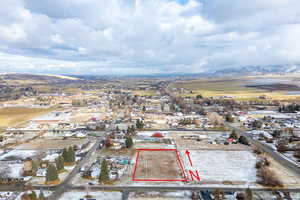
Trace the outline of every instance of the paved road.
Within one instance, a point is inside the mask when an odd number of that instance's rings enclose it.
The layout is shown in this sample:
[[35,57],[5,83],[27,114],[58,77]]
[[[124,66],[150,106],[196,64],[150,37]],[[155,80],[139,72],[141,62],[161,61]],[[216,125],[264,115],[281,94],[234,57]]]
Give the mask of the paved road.
[[82,158],[69,175],[65,178],[63,182],[58,185],[54,186],[50,188],[43,186],[38,188],[43,189],[53,189],[56,191],[49,197],[48,198],[49,200],[56,199],[64,192],[72,187],[72,183],[71,182],[74,177],[80,172],[81,167],[88,162],[92,154],[94,154],[98,148],[101,141],[101,140],[99,137],[96,142],[86,155]]
[[[89,186],[89,189],[93,191],[120,191],[126,194],[133,191],[176,191],[185,190],[198,191],[213,190],[217,188],[221,189],[225,191],[232,191],[245,190],[249,186],[241,187],[224,187],[192,186],[98,186]],[[61,184],[54,186],[47,187],[45,186],[34,186],[35,189],[53,190],[54,192],[49,198],[49,200],[58,200],[62,193],[71,190],[85,190],[87,186],[73,186],[71,182],[72,180],[80,170],[81,167],[87,162],[90,157],[97,149],[101,140],[99,137],[94,145],[84,158],[80,161],[69,175]],[[232,124],[227,124],[231,129],[235,129],[238,133],[247,137],[250,142],[254,145],[266,152],[276,160],[285,166],[300,174],[300,170],[298,166],[294,166],[294,163],[292,163],[283,158],[276,152],[274,152],[272,148],[266,145],[254,140],[244,131],[238,128],[231,125]],[[153,131],[205,131],[207,130],[199,129],[194,130],[186,129],[168,129],[164,130],[150,130]],[[250,187],[251,190],[256,191],[274,190],[274,188],[268,188]],[[300,188],[287,188],[286,191],[300,192]],[[15,188],[15,191],[22,190],[21,188]]]
[[300,176],[300,166],[294,162],[284,157],[285,156],[279,153],[280,152],[275,151],[269,146],[265,144],[253,139],[249,134],[239,128],[236,127],[228,123],[227,122],[228,127],[232,128],[233,129],[239,134],[244,136],[248,139],[251,144],[262,150],[272,157],[275,160],[281,164],[294,172],[298,175]]
[[[213,190],[217,188],[218,188],[224,191],[240,191],[249,188],[253,191],[264,191],[269,190],[267,191],[272,191],[275,189],[273,188],[250,187],[246,186],[248,185],[236,187],[216,186],[216,187],[201,185],[203,186],[167,186],[161,185],[157,186],[153,185],[148,185],[150,186],[89,186],[89,189],[93,191],[127,191],[131,192],[136,191],[188,191],[186,190],[195,191],[200,191]],[[285,189],[281,189],[283,190],[293,192],[300,192],[300,188],[289,188]],[[83,186],[75,186],[69,189],[78,190],[83,190],[87,188]]]

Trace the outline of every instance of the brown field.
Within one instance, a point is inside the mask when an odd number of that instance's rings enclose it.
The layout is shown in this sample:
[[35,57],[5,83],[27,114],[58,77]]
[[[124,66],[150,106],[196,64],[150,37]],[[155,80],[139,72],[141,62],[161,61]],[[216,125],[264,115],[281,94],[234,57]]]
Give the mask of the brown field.
[[135,153],[135,149],[127,149],[127,148],[125,149],[115,150],[107,148],[105,148],[100,151],[99,150],[99,155],[102,156],[124,156],[133,157]]
[[136,170],[135,179],[142,180],[180,180],[184,179],[177,156],[175,151],[143,151],[145,150],[139,152],[138,162],[136,166]]
[[60,139],[36,139],[27,143],[23,144],[18,148],[22,149],[61,149],[66,148],[70,146],[82,144],[87,142],[88,139],[86,138],[84,139],[68,139],[64,140]]
[[54,110],[53,108],[46,109],[44,108],[24,108],[14,107],[10,107],[8,108],[1,108],[0,111],[0,127],[6,127],[20,125],[20,124],[29,120],[36,117]]
[[[268,98],[276,100],[289,100],[300,99],[300,95],[289,95],[287,92],[291,90],[291,88],[296,88],[299,80],[299,78],[291,77],[272,77],[274,76],[266,77],[260,77],[252,76],[254,77],[225,78],[211,78],[213,79],[205,78],[196,80],[176,82],[169,85],[168,89],[170,92],[172,88],[182,88],[186,89],[185,93],[176,94],[177,96],[181,96],[185,97],[187,96],[194,97],[199,94],[205,97],[215,97],[227,95],[233,96],[234,99],[241,100],[256,100],[262,95],[266,95]],[[289,80],[291,80],[284,85],[290,87],[275,87],[271,88],[261,87],[248,87],[247,85],[255,83],[255,80],[262,80],[267,78],[274,79],[280,79],[284,78]]]

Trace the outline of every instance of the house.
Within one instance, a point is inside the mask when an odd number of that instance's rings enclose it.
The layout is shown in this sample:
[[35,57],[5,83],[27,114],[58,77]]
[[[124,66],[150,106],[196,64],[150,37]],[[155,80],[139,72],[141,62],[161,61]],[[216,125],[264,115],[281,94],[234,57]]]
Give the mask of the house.
[[86,133],[80,132],[78,133],[76,133],[76,137],[79,138],[83,138],[87,136]]
[[251,131],[246,132],[250,134],[254,137],[253,138],[258,140],[261,139],[259,140],[267,139],[271,139],[274,137],[266,131],[258,130],[253,130]]
[[39,168],[36,173],[36,176],[39,177],[46,177],[47,170],[44,168]]
[[10,199],[12,197],[13,193],[14,192],[0,192],[0,200],[1,200],[4,199],[2,200]]

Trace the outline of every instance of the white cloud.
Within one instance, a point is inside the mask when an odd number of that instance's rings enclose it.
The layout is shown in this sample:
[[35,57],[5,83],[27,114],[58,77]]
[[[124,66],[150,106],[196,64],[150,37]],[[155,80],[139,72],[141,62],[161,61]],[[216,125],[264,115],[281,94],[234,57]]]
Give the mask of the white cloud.
[[296,0],[254,0],[250,1],[238,0],[190,0],[183,4],[178,1],[172,0],[73,0],[2,0],[0,11],[0,50],[1,54],[0,71],[5,71],[9,65],[11,71],[32,72],[38,72],[107,74],[183,72],[200,72],[204,70],[236,66],[281,64],[300,63],[299,37],[300,33],[300,2]]

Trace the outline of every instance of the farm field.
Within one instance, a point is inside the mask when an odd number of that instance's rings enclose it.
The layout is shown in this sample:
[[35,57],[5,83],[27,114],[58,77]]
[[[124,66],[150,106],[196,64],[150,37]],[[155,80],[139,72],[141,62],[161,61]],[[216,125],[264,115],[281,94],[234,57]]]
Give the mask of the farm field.
[[61,139],[37,139],[33,140],[28,143],[25,143],[19,146],[18,145],[18,149],[57,149],[61,149],[66,148],[70,146],[76,145],[80,145],[85,143],[89,140],[86,138],[82,139],[69,139],[65,140]]
[[[256,180],[256,168],[255,170],[256,157],[249,151],[234,151],[212,150],[190,150],[190,154],[193,165],[193,167],[191,167],[188,160],[186,156],[183,156],[183,162],[186,170],[198,170],[201,180],[201,182],[206,183],[217,184],[221,184],[225,182],[230,182],[233,184],[245,184],[254,183]],[[181,154],[184,155],[185,150],[181,150]]]
[[138,155],[138,157],[136,165],[136,170],[135,174],[134,179],[139,180],[184,180],[184,176],[181,169],[180,164],[180,163],[176,154],[177,154],[175,150],[165,150],[161,151],[145,150],[139,150],[137,157]]
[[[196,80],[183,82],[178,82],[170,84],[168,88],[170,90],[173,88],[185,88],[188,92],[176,95],[181,96],[196,96],[200,94],[205,97],[231,96],[235,99],[245,100],[258,99],[260,96],[265,95],[269,98],[279,100],[283,100],[290,99],[288,100],[296,99],[300,99],[300,96],[292,93],[289,94],[289,84],[291,88],[300,81],[298,78],[292,77],[254,77],[227,78],[203,79]],[[257,84],[263,84],[271,86],[273,83],[275,87],[247,87],[247,85],[254,85]],[[286,89],[282,89],[280,90],[278,86],[275,85],[278,83],[287,84]],[[262,81],[266,80],[266,82]],[[270,80],[270,82],[267,81]]]
[[40,115],[50,112],[54,110],[53,108],[26,108],[12,107],[9,107],[5,108],[0,108],[0,127],[4,127],[15,126],[27,121]]

